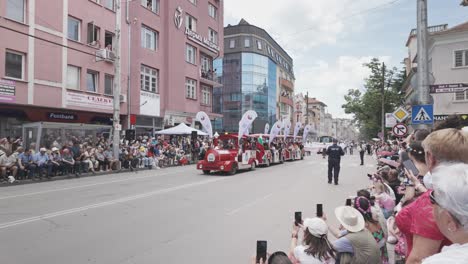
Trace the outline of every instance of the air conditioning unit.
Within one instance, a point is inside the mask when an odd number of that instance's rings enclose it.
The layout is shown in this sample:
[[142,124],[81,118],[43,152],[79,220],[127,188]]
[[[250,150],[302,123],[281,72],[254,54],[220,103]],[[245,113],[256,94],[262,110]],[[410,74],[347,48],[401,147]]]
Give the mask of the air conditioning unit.
[[114,52],[108,49],[100,49],[95,52],[96,56],[96,62],[101,61],[103,60],[109,62],[114,62],[116,56]]
[[122,95],[121,93],[120,98],[120,103],[126,103],[127,101],[127,96],[126,95]]

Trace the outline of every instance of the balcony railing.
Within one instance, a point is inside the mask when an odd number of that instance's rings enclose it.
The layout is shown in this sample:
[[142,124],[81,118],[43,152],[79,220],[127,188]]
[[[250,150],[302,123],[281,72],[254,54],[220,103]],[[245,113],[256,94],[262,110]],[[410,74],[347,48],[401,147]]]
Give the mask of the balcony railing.
[[[442,25],[437,25],[428,27],[428,33],[434,33],[447,30],[448,28],[448,24],[440,24]],[[410,36],[416,36],[417,34],[417,29],[412,29]]]

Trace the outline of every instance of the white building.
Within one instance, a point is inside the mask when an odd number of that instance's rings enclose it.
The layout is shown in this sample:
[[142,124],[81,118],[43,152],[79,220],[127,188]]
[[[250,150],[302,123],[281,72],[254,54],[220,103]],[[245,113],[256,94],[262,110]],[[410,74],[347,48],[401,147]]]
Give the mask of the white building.
[[[445,25],[434,26],[429,28],[429,72],[433,75],[434,84],[452,84],[463,83],[468,84],[468,22],[449,28]],[[449,115],[458,114],[468,114],[468,91],[454,93],[444,93],[432,94],[434,101],[434,114],[436,120],[442,120]],[[417,62],[417,43],[416,30],[412,30],[407,42],[408,56],[405,61],[408,80],[405,84],[406,88],[407,103],[411,102],[411,99],[415,97],[414,89],[411,85],[411,79],[416,76]]]

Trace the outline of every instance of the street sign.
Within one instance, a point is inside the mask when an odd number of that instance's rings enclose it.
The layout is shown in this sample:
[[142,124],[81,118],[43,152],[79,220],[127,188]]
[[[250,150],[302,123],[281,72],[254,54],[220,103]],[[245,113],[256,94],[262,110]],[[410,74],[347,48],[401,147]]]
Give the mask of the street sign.
[[399,107],[394,113],[393,111],[393,115],[398,122],[402,122],[409,117],[409,113],[407,112],[405,108],[401,107]]
[[405,137],[408,133],[408,128],[405,124],[401,123],[397,124],[392,128],[392,130],[393,134],[398,137]]
[[385,127],[387,128],[391,128],[395,125],[397,124],[397,120],[396,119],[393,115],[392,113],[386,113],[385,116]]
[[430,93],[450,93],[463,92],[466,90],[468,90],[468,84],[466,83],[457,83],[453,84],[446,84],[430,85]]
[[114,127],[115,131],[121,131],[122,129],[122,125],[120,124],[115,124]]
[[416,105],[412,107],[412,124],[433,124],[433,105]]

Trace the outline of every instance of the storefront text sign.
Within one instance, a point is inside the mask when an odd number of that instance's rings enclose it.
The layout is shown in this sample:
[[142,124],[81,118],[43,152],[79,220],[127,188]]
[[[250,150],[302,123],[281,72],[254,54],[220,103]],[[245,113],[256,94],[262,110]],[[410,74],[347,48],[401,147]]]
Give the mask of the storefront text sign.
[[113,111],[113,99],[107,97],[82,93],[71,92],[67,91],[66,98],[66,102],[67,106],[74,106],[86,108],[92,111],[96,109]]
[[66,113],[54,112],[48,112],[47,115],[47,119],[50,120],[58,120],[69,121],[73,120],[73,121],[78,119],[78,116],[75,114]]
[[0,102],[5,103],[15,103],[16,101],[15,91],[16,83],[13,81],[2,79],[0,79]]
[[199,34],[198,33],[193,31],[188,28],[186,28],[185,33],[189,39],[199,44],[216,53],[220,51],[220,49],[218,45],[210,41],[207,37],[203,37]]

